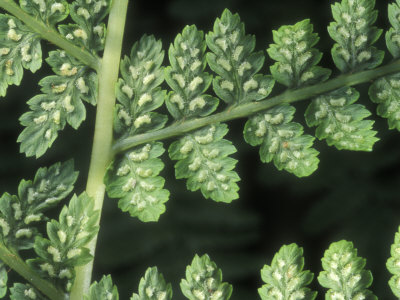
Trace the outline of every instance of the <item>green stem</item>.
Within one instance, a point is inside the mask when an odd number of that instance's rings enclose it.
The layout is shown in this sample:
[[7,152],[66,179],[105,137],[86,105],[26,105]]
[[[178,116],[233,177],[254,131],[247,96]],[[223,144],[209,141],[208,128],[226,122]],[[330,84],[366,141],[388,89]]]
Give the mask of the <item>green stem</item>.
[[293,90],[288,90],[281,94],[263,101],[246,103],[231,107],[224,111],[207,117],[201,118],[175,123],[163,129],[156,131],[124,138],[116,142],[113,146],[113,154],[115,155],[136,146],[153,141],[166,139],[171,137],[178,136],[202,127],[212,124],[250,116],[254,114],[265,110],[277,105],[285,103],[290,103],[311,98],[345,86],[351,86],[371,81],[389,74],[400,72],[400,60],[396,60],[389,64],[375,69],[351,74],[342,75],[336,78],[315,85]]
[[0,7],[2,8],[19,19],[34,32],[38,33],[42,38],[54,44],[82,62],[97,71],[99,70],[100,66],[99,59],[94,56],[90,53],[83,49],[76,46],[67,40],[54,29],[55,28],[50,27],[41,21],[30,15],[23,10],[12,0],[0,0]]
[[62,300],[66,299],[66,295],[58,289],[47,280],[42,279],[42,277],[34,271],[16,254],[7,249],[4,245],[0,243],[0,260],[2,261],[11,268],[18,273],[34,286],[42,293],[50,299],[55,300]]
[[[106,43],[99,75],[99,90],[94,137],[91,159],[86,190],[89,195],[94,198],[95,204],[95,210],[101,211],[103,203],[105,191],[105,187],[103,180],[106,170],[111,161],[112,155],[113,119],[113,114],[115,102],[115,85],[118,78],[124,28],[128,4],[128,0],[113,0],[108,22]],[[76,276],[74,285],[71,292],[71,300],[79,300],[83,299],[83,295],[88,293],[90,285],[93,266],[93,261],[84,266],[76,268]],[[88,245],[91,253],[94,256],[97,239],[97,235]]]

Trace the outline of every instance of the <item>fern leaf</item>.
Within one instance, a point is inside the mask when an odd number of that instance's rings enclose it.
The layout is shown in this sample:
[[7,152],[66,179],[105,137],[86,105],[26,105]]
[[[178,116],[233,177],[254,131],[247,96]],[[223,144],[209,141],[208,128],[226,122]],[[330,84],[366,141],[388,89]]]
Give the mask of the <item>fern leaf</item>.
[[166,94],[159,86],[164,80],[163,70],[161,66],[164,56],[161,41],[157,40],[152,36],[144,35],[140,40],[133,45],[130,57],[125,56],[121,63],[121,68],[122,79],[119,79],[116,90],[116,94],[119,104],[116,105],[114,124],[114,129],[117,136],[125,135],[124,136],[137,134],[163,128],[168,117],[152,111],[163,104]]
[[306,286],[312,282],[313,274],[309,270],[303,271],[304,264],[303,249],[294,244],[282,246],[279,251],[274,257],[270,266],[265,264],[261,272],[262,279],[266,283],[258,290],[262,300],[271,300],[275,299],[290,300],[297,299],[314,300],[318,292],[312,291]]
[[86,194],[82,194],[78,197],[74,195],[71,200],[68,207],[64,207],[60,214],[59,221],[53,220],[47,223],[47,232],[49,239],[38,237],[35,240],[34,249],[39,258],[28,260],[27,263],[32,267],[55,283],[59,287],[68,292],[74,282],[75,272],[74,267],[86,264],[92,260],[92,256],[89,251],[85,246],[97,234],[98,228],[96,224],[99,217],[99,212],[94,210],[94,201]]
[[138,217],[141,221],[146,222],[157,221],[161,214],[165,212],[165,203],[169,197],[169,191],[163,189],[164,183],[164,179],[158,175],[164,167],[163,162],[158,158],[165,151],[161,142],[156,142],[138,147],[124,154],[114,162],[108,171],[105,179],[107,192],[109,197],[120,199],[118,204],[122,211],[129,212],[131,216]]
[[203,299],[224,300],[230,299],[232,292],[232,286],[228,283],[222,281],[222,272],[213,261],[210,260],[209,256],[206,254],[200,257],[196,255],[193,260],[191,265],[186,268],[186,279],[182,279],[180,285],[182,291],[185,297],[191,300]]
[[47,298],[45,297],[33,287],[29,284],[27,284],[15,283],[11,289],[10,288],[11,293],[10,298],[12,300],[33,300],[31,299],[40,300],[47,300]]
[[[399,99],[400,87],[400,73],[395,73],[397,74],[389,75],[378,79],[370,86],[369,93],[370,98],[373,102],[378,104],[377,109],[377,114],[382,117],[388,119],[388,124],[390,129],[395,129],[400,130],[400,103]],[[392,26],[386,34],[386,43],[389,50],[395,59],[400,58],[400,22],[397,17],[400,13],[400,0],[395,3],[389,4],[389,19]]]
[[388,14],[389,20],[392,26],[386,34],[386,41],[387,47],[394,58],[396,59],[400,57],[400,21],[398,17],[400,13],[400,1],[398,0],[394,3],[389,4],[388,9]]
[[400,243],[400,226],[398,231],[395,235],[394,242],[391,247],[391,256],[387,261],[386,266],[390,273],[393,275],[389,281],[389,285],[394,295],[398,298],[400,298]]
[[257,114],[249,119],[246,123],[244,131],[244,135],[246,142],[253,146],[261,145],[260,152],[261,161],[267,163],[273,161],[275,165],[279,170],[283,169],[300,177],[307,176],[313,173],[317,169],[319,161],[317,157],[318,151],[311,147],[314,140],[313,136],[303,134],[303,128],[299,123],[291,122],[295,109],[293,106],[282,104],[274,107],[262,113]]
[[[49,52],[49,57],[47,61],[57,75],[46,77],[39,82],[42,87],[43,94],[37,95],[28,101],[31,110],[21,116],[20,121],[25,128],[18,138],[21,145],[20,150],[28,156],[41,157],[53,143],[58,135],[58,131],[63,130],[67,122],[76,130],[86,118],[86,111],[82,100],[96,105],[97,89],[97,74],[83,63],[61,50]],[[77,46],[86,49],[94,54],[103,49],[105,34],[105,25],[101,23],[108,13],[110,6],[110,1],[95,0],[91,1],[76,0],[71,5],[71,17],[77,24],[59,25],[60,33]],[[37,1],[30,2],[29,6],[36,6],[40,14],[42,5],[44,7],[50,3]],[[57,10],[57,6],[52,10]]]
[[214,24],[214,31],[207,34],[206,39],[207,44],[212,52],[207,54],[207,61],[211,69],[219,75],[213,81],[213,87],[217,96],[230,105],[264,99],[268,96],[273,86],[273,80],[271,76],[255,75],[262,67],[265,59],[264,54],[260,52],[253,53],[255,45],[255,37],[250,35],[245,34],[244,24],[240,22],[240,18],[238,14],[233,14],[227,9],[225,9],[220,19],[218,17]]
[[357,249],[354,248],[352,243],[344,240],[331,244],[328,250],[326,250],[322,261],[323,271],[319,274],[318,279],[319,283],[324,287],[329,289],[326,295],[326,299],[350,299],[359,300],[363,299],[368,300],[376,300],[377,298],[371,291],[367,289],[372,283],[372,277],[371,272],[364,269],[366,263],[365,259],[361,258],[357,256]]
[[20,2],[21,8],[29,14],[43,21],[43,23],[49,26],[54,28],[55,24],[62,21],[69,16],[69,6],[67,1],[61,0],[49,0],[43,1],[25,0]]
[[23,114],[20,119],[21,124],[26,127],[17,139],[21,144],[20,148],[21,152],[25,152],[27,156],[34,156],[39,157],[45,153],[58,136],[58,131],[63,130],[67,122],[76,130],[86,118],[86,111],[84,106],[82,100],[94,105],[96,103],[97,91],[97,77],[96,73],[82,63],[67,54],[63,51],[51,51],[47,61],[57,75],[50,76],[46,77],[39,82],[43,94],[36,95],[28,101],[31,111]]
[[382,33],[382,30],[372,26],[375,22],[377,18],[377,12],[374,8],[375,4],[375,0],[342,0],[341,3],[338,2],[332,5],[332,13],[335,21],[329,24],[328,31],[332,39],[337,41],[332,50],[332,57],[337,68],[342,72],[360,71],[366,69],[372,69],[381,64],[384,56],[384,52],[379,50],[372,46],[378,39]]
[[[3,32],[0,36],[0,68],[1,72],[0,81],[0,96],[5,96],[9,84],[19,85],[23,76],[23,68],[28,69],[32,72],[36,72],[42,66],[42,52],[40,42],[40,35],[34,32],[15,17],[5,14],[0,14],[0,32]],[[41,1],[26,0],[20,2],[21,8],[41,21],[48,27],[54,28],[57,23],[65,19],[69,13],[68,3],[64,0],[56,1],[57,0]]]
[[11,195],[5,192],[0,199],[0,218],[1,236],[3,241],[8,248],[13,250],[28,249],[33,247],[34,240],[38,233],[38,229],[34,226],[37,222],[46,220],[43,214],[43,212],[54,206],[62,200],[65,199],[72,190],[77,177],[77,172],[74,172],[72,160],[62,164],[58,163],[48,168],[40,168],[37,172],[33,181],[28,181],[22,180],[18,189],[18,196]]
[[7,289],[8,273],[5,265],[1,260],[0,262],[0,298],[4,298],[7,293]]
[[33,72],[35,72],[42,66],[42,53],[39,35],[33,32],[16,18],[5,14],[0,14],[0,42],[0,96],[5,96],[8,85],[19,85],[23,76],[23,68],[28,69]]
[[162,274],[158,272],[157,267],[153,267],[146,270],[145,276],[141,278],[139,285],[139,293],[137,294],[134,293],[130,299],[131,300],[172,300],[172,289],[170,283],[166,283]]
[[106,276],[103,276],[100,282],[96,282],[92,283],[90,287],[89,294],[84,296],[84,300],[98,300],[102,299],[113,300],[119,300],[119,296],[117,288],[113,283],[110,275]]
[[80,0],[74,0],[70,6],[70,13],[72,20],[77,24],[60,25],[59,28],[61,34],[78,46],[83,47],[95,54],[99,51],[103,50],[106,32],[106,28],[104,23],[102,23],[103,19],[107,16],[110,8],[111,2],[110,0],[94,0],[90,1]]
[[388,124],[390,129],[395,129],[400,130],[400,103],[399,99],[400,93],[400,73],[397,74],[386,76],[379,79],[374,82],[371,86],[369,90],[369,94],[370,98],[373,102],[378,104],[377,108],[377,112],[380,116],[388,119]]
[[[219,124],[206,127],[188,134],[171,144],[169,151],[171,159],[178,160],[175,166],[176,179],[188,178],[187,184],[188,190],[195,191],[200,189],[206,198],[211,198],[216,201],[229,202],[238,197],[237,193],[238,187],[235,182],[239,180],[238,175],[233,171],[236,161],[226,156],[235,152],[235,147],[228,141],[222,138],[226,135],[228,130],[226,124]],[[168,97],[167,106],[171,114],[177,119],[189,118],[208,115],[216,109],[219,100],[204,93],[211,83],[213,77],[204,71],[206,64],[204,52],[206,47],[204,40],[203,32],[197,30],[195,26],[187,26],[176,38],[174,44],[170,46],[169,55],[171,66],[166,69],[166,80],[173,90]]]
[[227,156],[236,152],[236,148],[228,141],[222,138],[227,134],[228,129],[226,124],[214,124],[206,127],[189,134],[171,144],[169,151],[170,158],[178,161],[175,166],[175,172],[176,178],[187,178],[187,188],[192,191],[200,190],[205,198],[210,198],[218,202],[230,202],[239,197],[237,192],[239,188],[236,182],[241,179],[233,169],[238,161]]
[[172,116],[176,119],[207,116],[217,108],[218,103],[218,99],[204,94],[211,84],[212,76],[204,71],[206,64],[205,54],[206,45],[204,39],[204,35],[202,31],[198,31],[193,24],[192,26],[186,26],[182,32],[175,39],[174,44],[171,44],[169,51],[169,59],[172,66],[165,68],[165,73],[166,81],[173,91],[169,93],[168,97],[166,101],[167,107]]
[[[114,131],[117,136],[123,137],[159,129],[165,126],[168,117],[152,111],[162,105],[167,94],[159,87],[164,80],[164,74],[161,66],[164,56],[161,41],[157,40],[152,36],[145,35],[132,46],[130,57],[125,56],[120,67],[122,78],[117,82],[116,93],[118,103],[116,107],[114,121]],[[165,203],[169,197],[169,192],[163,188],[165,179],[158,175],[164,167],[164,163],[158,158],[165,151],[162,144],[158,142],[137,147],[125,153],[115,160],[109,169],[105,178],[106,186],[109,197],[119,199],[119,206],[123,212],[129,212],[131,216],[137,217],[144,222],[157,221],[161,214],[165,212]]]
[[372,131],[373,120],[363,120],[372,114],[361,104],[354,104],[359,97],[359,93],[353,88],[344,87],[324,95],[318,97],[312,101],[306,111],[305,115],[308,126],[317,126],[316,135],[319,139],[326,139],[328,144],[335,147],[340,150],[343,149],[361,151],[372,151],[373,144],[379,139],[375,137],[376,131]]
[[313,84],[326,80],[330,76],[331,70],[316,66],[322,58],[322,53],[313,47],[319,40],[317,33],[313,33],[313,26],[308,19],[307,19],[290,26],[283,26],[277,31],[273,31],[273,39],[276,44],[271,44],[267,51],[270,57],[277,61],[271,68],[271,72],[274,78],[280,83],[290,88]]

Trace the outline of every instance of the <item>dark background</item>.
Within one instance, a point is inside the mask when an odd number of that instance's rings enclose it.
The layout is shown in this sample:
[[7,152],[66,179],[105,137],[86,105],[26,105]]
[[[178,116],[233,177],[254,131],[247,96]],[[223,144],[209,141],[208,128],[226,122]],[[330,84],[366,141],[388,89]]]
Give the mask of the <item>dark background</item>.
[[[257,288],[261,286],[260,270],[265,263],[269,264],[275,252],[284,244],[295,242],[304,248],[306,268],[318,275],[321,269],[320,259],[330,243],[342,239],[352,240],[359,251],[359,255],[367,258],[367,266],[374,274],[373,292],[381,299],[394,299],[386,283],[390,277],[385,267],[395,233],[400,223],[399,185],[400,181],[400,134],[389,130],[386,122],[375,115],[375,106],[368,99],[368,84],[357,87],[361,94],[360,101],[374,113],[375,127],[381,140],[376,144],[372,153],[341,151],[328,147],[324,141],[316,141],[315,146],[321,153],[319,169],[308,178],[299,179],[288,173],[277,171],[273,164],[262,164],[259,160],[257,148],[252,148],[244,142],[242,132],[245,119],[229,122],[230,132],[227,136],[239,150],[234,156],[238,161],[237,170],[241,178],[240,198],[229,205],[203,199],[200,192],[187,192],[184,181],[174,179],[173,165],[166,155],[162,156],[167,166],[161,174],[166,178],[166,187],[171,193],[166,212],[157,223],[144,224],[118,209],[116,200],[106,198],[95,264],[94,279],[99,280],[103,274],[112,274],[114,282],[118,285],[121,299],[128,299],[130,294],[137,291],[139,280],[148,267],[157,265],[174,289],[174,300],[183,299],[178,285],[194,255],[208,253],[223,271],[224,279],[234,285],[232,299],[259,299]],[[333,76],[338,75],[329,55],[332,43],[325,29],[331,20],[330,5],[334,1],[308,0],[303,1],[285,0],[276,1],[246,0],[184,0],[156,1],[130,1],[123,53],[127,55],[132,44],[145,33],[161,38],[165,50],[185,25],[194,24],[206,32],[211,30],[215,19],[226,8],[239,13],[246,26],[246,32],[257,36],[256,50],[265,50],[272,41],[272,30],[309,18],[322,38],[317,46],[324,54],[321,64],[334,70]],[[26,72],[21,87],[10,87],[6,99],[0,99],[0,193],[7,191],[15,195],[20,178],[33,178],[36,168],[74,157],[80,176],[75,193],[80,193],[84,190],[90,156],[95,110],[87,105],[87,120],[78,131],[66,128],[45,156],[37,160],[19,154],[19,146],[15,142],[22,128],[17,119],[27,108],[26,101],[40,91],[36,83],[50,72],[46,66],[35,75]],[[388,28],[386,1],[378,0],[377,7],[380,12],[377,24],[380,28]],[[303,116],[308,100],[295,105],[297,109],[296,121],[305,124]],[[314,280],[311,287],[320,291],[318,298],[323,299],[323,291]],[[269,73],[268,67],[272,62],[268,57],[262,73]],[[382,37],[377,44],[380,49],[385,48]],[[45,41],[44,49],[52,49]],[[305,128],[311,135],[315,130]],[[385,62],[391,59],[388,53]]]

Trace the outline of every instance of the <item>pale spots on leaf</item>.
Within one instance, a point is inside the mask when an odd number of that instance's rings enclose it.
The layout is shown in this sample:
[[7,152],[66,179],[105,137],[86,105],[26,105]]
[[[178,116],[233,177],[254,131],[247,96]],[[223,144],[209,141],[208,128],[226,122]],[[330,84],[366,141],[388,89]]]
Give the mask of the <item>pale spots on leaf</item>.
[[47,114],[44,114],[40,116],[33,119],[34,123],[38,125],[39,125],[47,121],[48,118]]
[[360,52],[357,57],[357,61],[360,63],[367,61],[371,59],[372,55],[370,51],[364,50],[365,51]]
[[190,83],[189,86],[189,90],[191,91],[195,91],[203,82],[204,81],[200,76],[196,76]]
[[150,116],[146,114],[147,115],[144,115],[140,116],[135,119],[134,124],[135,128],[138,128],[146,124],[151,124],[151,120],[152,121]]
[[78,38],[80,38],[85,41],[88,39],[88,35],[86,31],[82,29],[77,29],[73,31],[73,35]]
[[27,238],[31,238],[33,233],[32,234],[32,230],[27,228],[22,228],[24,229],[20,229],[16,231],[15,236],[17,239],[25,237]]
[[86,8],[80,7],[79,7],[77,11],[77,14],[84,17],[87,21],[90,17],[90,14]]
[[234,89],[234,84],[232,82],[225,80],[224,79],[221,83],[221,88],[232,92]]
[[53,3],[51,6],[51,10],[50,8],[51,14],[53,14],[57,12],[64,13],[65,11],[65,6],[61,3]]
[[206,104],[205,99],[204,101],[203,97],[196,97],[196,98],[191,101],[190,101],[189,105],[189,109],[190,111],[194,111],[198,109],[202,109]]

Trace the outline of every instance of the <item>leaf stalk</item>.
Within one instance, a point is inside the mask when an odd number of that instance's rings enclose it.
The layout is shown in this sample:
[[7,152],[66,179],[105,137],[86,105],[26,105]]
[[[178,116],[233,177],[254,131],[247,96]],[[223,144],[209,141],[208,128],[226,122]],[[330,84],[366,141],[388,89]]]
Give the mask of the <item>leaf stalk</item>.
[[181,135],[186,133],[211,124],[247,117],[259,112],[266,110],[280,104],[286,103],[290,103],[313,98],[317,96],[345,86],[352,86],[368,82],[393,73],[400,72],[400,60],[395,60],[389,64],[375,69],[354,73],[345,74],[329,80],[314,85],[296,89],[289,89],[281,94],[262,101],[246,103],[229,107],[225,111],[205,117],[193,119],[182,122],[176,122],[165,128],[155,131],[143,134],[123,138],[115,142],[113,146],[113,156],[136,146],[158,140],[161,140]]
[[24,278],[42,293],[52,300],[64,300],[68,298],[63,292],[59,290],[52,284],[47,280],[44,279],[30,267],[16,254],[12,252],[0,242],[0,260],[2,261],[11,268]]
[[2,8],[20,20],[34,32],[38,33],[42,38],[52,43],[65,51],[86,65],[99,72],[100,66],[100,60],[96,57],[84,49],[76,46],[70,42],[61,35],[53,28],[46,25],[46,24],[30,15],[22,9],[12,0],[0,0],[0,8]]
[[[93,145],[86,190],[89,196],[93,197],[95,202],[94,209],[101,211],[103,203],[105,191],[105,186],[103,181],[107,168],[111,162],[112,156],[113,126],[113,116],[115,101],[115,85],[118,79],[120,58],[121,58],[122,44],[125,23],[128,4],[128,0],[114,0],[109,15],[105,47],[99,75],[99,89]],[[70,300],[82,300],[84,295],[88,293],[90,285],[93,266],[93,260],[85,266],[76,268],[76,275],[75,282],[71,291]],[[97,235],[88,245],[91,253],[94,257],[97,239]],[[100,222],[100,217],[98,223]]]

